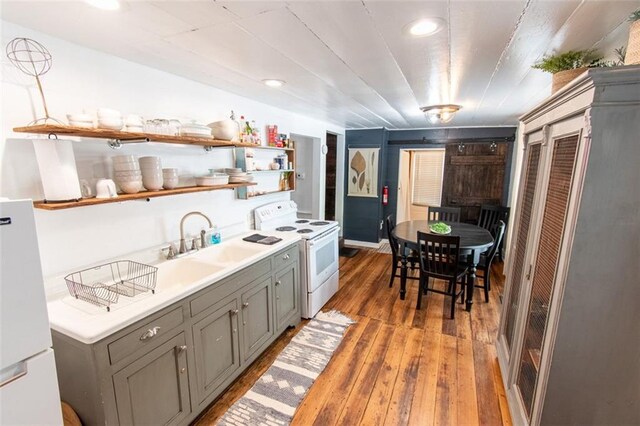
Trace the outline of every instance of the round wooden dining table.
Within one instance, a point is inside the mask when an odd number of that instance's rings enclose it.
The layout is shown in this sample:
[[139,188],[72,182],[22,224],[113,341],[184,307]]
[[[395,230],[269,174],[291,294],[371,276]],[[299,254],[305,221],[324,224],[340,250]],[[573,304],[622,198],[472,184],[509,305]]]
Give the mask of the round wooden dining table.
[[[480,259],[480,255],[491,247],[494,243],[494,239],[489,231],[479,226],[465,223],[453,222],[444,222],[451,227],[451,231],[450,236],[460,236],[460,255],[467,257],[468,273],[465,306],[467,311],[471,310],[473,302],[473,295],[476,278],[476,269]],[[418,250],[417,239],[417,231],[429,233],[429,223],[436,223],[425,220],[413,220],[404,222],[398,223],[393,232],[394,236],[396,237],[403,248]],[[407,254],[409,250],[400,250],[401,256],[401,277],[400,298],[404,300],[406,292],[407,270]]]

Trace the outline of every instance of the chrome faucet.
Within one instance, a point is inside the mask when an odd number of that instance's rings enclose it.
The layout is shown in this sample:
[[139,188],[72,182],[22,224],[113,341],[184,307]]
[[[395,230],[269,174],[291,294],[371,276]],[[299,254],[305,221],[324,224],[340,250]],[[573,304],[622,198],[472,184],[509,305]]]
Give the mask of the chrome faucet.
[[[181,220],[180,225],[180,241],[179,254],[186,253],[187,251],[185,239],[184,234],[184,223],[186,219],[190,216],[194,216],[195,215],[200,216],[207,220],[210,229],[213,227],[213,224],[209,217],[201,212],[197,211],[187,213]],[[205,246],[205,233],[201,232],[200,236],[201,240],[201,247],[204,248]]]

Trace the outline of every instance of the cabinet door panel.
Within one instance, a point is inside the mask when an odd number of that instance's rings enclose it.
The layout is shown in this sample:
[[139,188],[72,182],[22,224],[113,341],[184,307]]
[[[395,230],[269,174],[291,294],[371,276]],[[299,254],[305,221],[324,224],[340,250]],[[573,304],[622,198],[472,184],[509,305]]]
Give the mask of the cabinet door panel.
[[113,379],[118,411],[118,417],[121,424],[154,425],[168,425],[179,424],[190,412],[185,337],[182,333],[161,345],[114,375]]
[[519,301],[525,269],[525,257],[534,206],[534,200],[536,191],[541,152],[541,144],[537,143],[528,148],[527,160],[524,178],[524,184],[518,205],[519,215],[514,236],[515,245],[512,251],[513,255],[513,266],[507,284],[510,288],[506,305],[505,338],[509,352],[511,351],[519,309]]
[[277,321],[276,325],[278,330],[287,327],[289,318],[299,310],[298,274],[295,264],[288,268],[277,273],[275,278],[276,310]]
[[272,303],[272,280],[269,276],[242,294],[241,300],[242,304],[243,354],[245,360],[251,357],[255,352],[259,348],[274,335]]
[[237,370],[240,366],[238,326],[238,303],[236,298],[194,324],[192,328],[193,332],[197,382],[199,402],[201,402]]
[[540,237],[536,255],[524,335],[516,383],[521,394],[527,414],[530,418],[537,381],[542,348],[548,321],[549,309],[556,280],[556,274],[570,196],[579,138],[579,135],[554,140],[553,152],[540,232]]

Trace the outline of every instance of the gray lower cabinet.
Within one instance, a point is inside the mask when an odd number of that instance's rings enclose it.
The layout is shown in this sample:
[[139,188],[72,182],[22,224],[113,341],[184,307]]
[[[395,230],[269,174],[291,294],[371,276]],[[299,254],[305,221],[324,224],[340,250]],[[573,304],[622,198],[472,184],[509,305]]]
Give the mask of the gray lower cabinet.
[[290,325],[292,319],[296,322],[295,318],[296,314],[300,316],[300,300],[298,268],[296,264],[292,264],[277,272],[275,277],[276,319],[276,327],[278,331],[282,330]]
[[297,245],[292,245],[279,252],[170,305],[94,344],[85,344],[52,330],[61,397],[77,411],[84,425],[185,425],[190,423],[228,387],[287,327],[296,325],[300,320],[299,258]]
[[120,424],[159,425],[176,425],[181,423],[190,413],[189,383],[188,379],[185,335],[182,333],[158,347],[113,375],[113,380]]
[[234,298],[216,309],[210,313],[206,313],[203,318],[192,326],[197,388],[198,404],[218,388],[240,368],[238,310],[238,300]]
[[251,286],[241,295],[242,307],[241,312],[243,336],[243,356],[244,360],[248,360],[261,348],[269,341],[274,334],[273,317],[272,276],[267,276]]

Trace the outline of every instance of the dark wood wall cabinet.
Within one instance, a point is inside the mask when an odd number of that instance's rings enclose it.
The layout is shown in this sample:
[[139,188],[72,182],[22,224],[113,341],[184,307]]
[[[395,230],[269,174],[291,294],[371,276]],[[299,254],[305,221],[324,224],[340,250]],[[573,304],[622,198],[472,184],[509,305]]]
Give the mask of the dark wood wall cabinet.
[[[52,332],[61,397],[75,409],[84,425],[187,425],[202,412],[288,327],[297,325],[301,319],[300,302],[298,245],[295,244],[224,279],[91,345],[84,344],[56,331]],[[144,337],[149,329],[158,330],[151,339]]]
[[498,358],[514,424],[524,425],[555,424],[640,424],[640,331],[640,288],[638,284],[640,245],[640,191],[631,188],[640,181],[640,142],[640,65],[607,69],[591,69],[521,118],[520,132],[522,169],[516,207],[513,212],[506,271],[507,276],[497,344]]
[[470,223],[477,223],[482,204],[497,205],[506,205],[506,199],[504,199],[504,186],[508,151],[508,142],[499,143],[472,143],[464,144],[450,143],[446,145],[442,198],[441,206],[458,207],[462,210],[460,221]]

